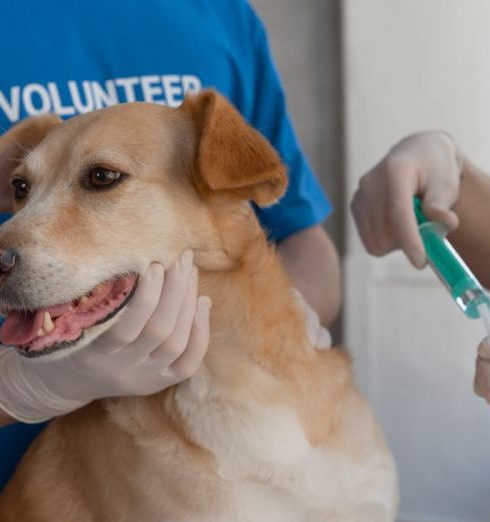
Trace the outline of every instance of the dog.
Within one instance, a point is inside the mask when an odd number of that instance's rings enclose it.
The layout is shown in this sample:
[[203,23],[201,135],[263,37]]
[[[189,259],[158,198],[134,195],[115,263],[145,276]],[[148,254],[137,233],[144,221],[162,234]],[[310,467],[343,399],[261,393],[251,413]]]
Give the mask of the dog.
[[[200,292],[213,300],[210,347],[204,361],[194,377],[153,396],[101,400],[53,421],[28,451],[0,499],[0,522],[393,522],[397,505],[397,479],[393,460],[369,405],[354,387],[349,359],[340,349],[318,351],[309,343],[303,315],[281,263],[257,221],[250,201],[260,206],[272,205],[285,191],[287,179],[279,157],[266,140],[217,92],[209,90],[187,97],[178,109],[140,102],[118,105],[62,121],[50,114],[23,121],[0,138],[2,203],[16,213],[0,230],[0,249],[11,261],[1,275],[0,307],[8,314],[6,336],[23,356],[49,360],[81,349],[119,320],[124,320],[124,311],[139,278],[153,260],[167,267],[186,249],[192,249],[199,272]],[[55,329],[35,337],[38,315],[50,311]],[[84,297],[90,299],[95,311],[83,320],[70,319]],[[100,306],[97,294],[111,297]]]

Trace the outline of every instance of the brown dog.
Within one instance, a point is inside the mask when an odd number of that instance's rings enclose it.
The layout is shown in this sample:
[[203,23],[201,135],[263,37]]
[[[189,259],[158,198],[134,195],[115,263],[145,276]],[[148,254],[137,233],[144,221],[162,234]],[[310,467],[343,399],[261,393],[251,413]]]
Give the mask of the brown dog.
[[[263,205],[271,204],[285,191],[286,179],[280,160],[268,143],[216,92],[207,91],[189,98],[177,110],[149,104],[126,104],[79,116],[63,123],[50,116],[24,121],[0,139],[0,168],[4,187],[9,187],[16,215],[0,229],[0,249],[15,253],[15,266],[3,276],[0,303],[8,313],[4,335],[24,356],[54,358],[82,348],[121,316],[139,276],[154,259],[167,266],[185,249],[192,249],[200,272],[200,292],[213,300],[210,349],[201,368],[193,378],[154,396],[99,401],[51,423],[29,451],[0,499],[0,522],[393,522],[398,498],[394,465],[369,406],[353,387],[349,361],[339,350],[316,351],[307,341],[303,316],[290,291],[290,284],[273,249],[269,245],[247,200]],[[47,310],[55,327],[38,333],[37,323]]]

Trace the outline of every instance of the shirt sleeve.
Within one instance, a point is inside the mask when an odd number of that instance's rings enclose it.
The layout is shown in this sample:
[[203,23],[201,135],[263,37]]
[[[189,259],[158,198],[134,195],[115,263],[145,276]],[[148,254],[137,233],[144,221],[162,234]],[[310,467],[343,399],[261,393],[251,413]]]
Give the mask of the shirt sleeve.
[[300,230],[322,223],[332,211],[332,206],[306,159],[295,136],[287,110],[285,96],[278,73],[270,53],[266,32],[260,20],[254,15],[256,24],[253,36],[254,53],[253,57],[254,65],[250,69],[250,75],[253,79],[253,93],[250,106],[249,122],[266,137],[279,153],[288,170],[289,182],[287,192],[278,203],[266,208],[256,208],[257,215],[264,228],[268,233],[271,240],[278,241]]

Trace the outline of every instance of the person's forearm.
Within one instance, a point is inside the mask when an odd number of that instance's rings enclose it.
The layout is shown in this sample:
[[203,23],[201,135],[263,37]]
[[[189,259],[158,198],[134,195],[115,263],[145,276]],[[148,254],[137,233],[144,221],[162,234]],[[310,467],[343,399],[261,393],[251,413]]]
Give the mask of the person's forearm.
[[461,184],[460,195],[454,209],[460,220],[460,226],[448,237],[456,249],[485,287],[490,288],[490,176],[485,174],[465,159],[463,163],[463,176]]
[[0,409],[0,427],[2,427],[17,422],[16,419],[13,418],[8,415]]
[[309,304],[318,314],[323,325],[330,326],[338,316],[341,302],[341,283],[339,258],[336,249],[327,233],[319,225],[304,230],[290,236],[281,242],[278,247],[284,265],[295,286],[301,293]]

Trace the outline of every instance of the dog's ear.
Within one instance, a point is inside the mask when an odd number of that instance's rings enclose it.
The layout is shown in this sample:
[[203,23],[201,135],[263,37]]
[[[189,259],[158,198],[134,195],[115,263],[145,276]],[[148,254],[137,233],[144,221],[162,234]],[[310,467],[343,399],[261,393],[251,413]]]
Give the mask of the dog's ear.
[[13,188],[11,184],[11,174],[30,150],[41,142],[47,134],[54,126],[59,124],[61,120],[57,115],[51,114],[27,119],[14,126],[7,132],[0,137],[0,212],[8,212],[12,211],[13,197]]
[[199,189],[205,192],[224,192],[234,195],[240,199],[252,200],[260,206],[270,205],[283,195],[287,185],[287,179],[284,166],[275,150],[262,135],[251,127],[223,96],[212,90],[206,90],[199,93],[186,96],[181,108],[189,113],[197,130],[197,142],[195,162],[196,182]]

